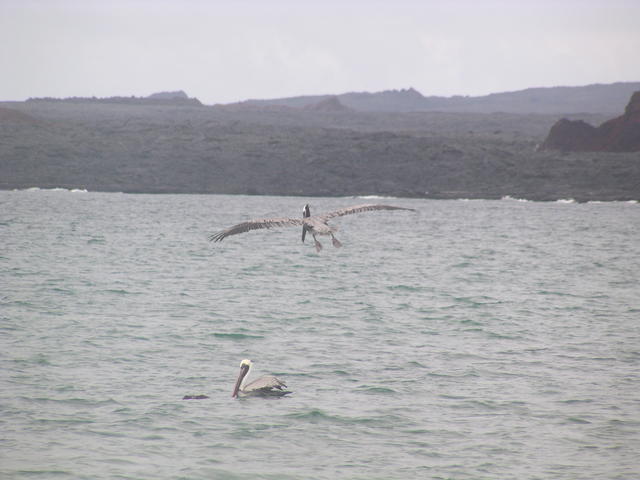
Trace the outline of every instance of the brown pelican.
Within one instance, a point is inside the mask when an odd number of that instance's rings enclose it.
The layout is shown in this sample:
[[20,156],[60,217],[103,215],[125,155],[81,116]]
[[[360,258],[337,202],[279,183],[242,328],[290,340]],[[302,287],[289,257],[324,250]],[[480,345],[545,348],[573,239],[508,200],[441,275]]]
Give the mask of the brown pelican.
[[302,226],[302,241],[304,242],[307,231],[313,236],[316,250],[319,252],[322,248],[320,242],[316,239],[316,235],[327,235],[331,237],[333,246],[338,248],[343,245],[335,238],[334,234],[338,228],[327,225],[328,220],[335,217],[375,210],[406,210],[415,211],[414,209],[380,204],[366,204],[349,207],[318,215],[311,216],[309,205],[307,203],[303,209],[303,218],[271,218],[250,220],[233,226],[227,229],[212,235],[208,238],[212,241],[218,242],[229,236],[250,231],[251,230],[287,226]]
[[240,372],[232,393],[233,398],[240,396],[283,396],[292,392],[282,389],[286,387],[285,383],[274,376],[270,375],[263,376],[245,385],[249,372],[252,366],[252,362],[248,359],[243,359],[240,365]]

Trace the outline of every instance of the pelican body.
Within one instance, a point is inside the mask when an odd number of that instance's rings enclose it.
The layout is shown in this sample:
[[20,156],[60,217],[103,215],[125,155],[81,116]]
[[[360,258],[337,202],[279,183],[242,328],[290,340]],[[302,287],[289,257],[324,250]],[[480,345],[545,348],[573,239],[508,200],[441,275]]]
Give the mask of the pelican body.
[[280,397],[292,393],[286,389],[286,384],[274,376],[270,375],[263,376],[247,384],[247,378],[253,364],[250,359],[243,359],[240,365],[240,372],[233,390],[232,398],[236,398],[240,396]]
[[349,207],[318,215],[311,216],[310,208],[307,203],[303,209],[303,214],[302,218],[271,218],[251,220],[233,226],[210,236],[211,241],[219,242],[229,236],[257,229],[267,229],[276,227],[291,226],[302,226],[302,242],[304,242],[307,233],[311,234],[314,240],[314,243],[317,253],[322,249],[322,244],[317,240],[316,236],[330,236],[334,247],[338,248],[343,245],[334,235],[338,228],[329,225],[328,220],[335,217],[375,210],[402,210],[415,211],[414,209],[380,204],[366,204]]

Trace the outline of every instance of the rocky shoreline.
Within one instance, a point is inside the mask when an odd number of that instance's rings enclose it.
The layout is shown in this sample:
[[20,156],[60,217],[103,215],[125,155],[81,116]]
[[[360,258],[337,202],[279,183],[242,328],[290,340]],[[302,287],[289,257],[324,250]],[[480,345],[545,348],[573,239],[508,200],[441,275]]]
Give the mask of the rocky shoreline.
[[[197,193],[320,196],[372,195],[429,198],[473,198],[498,199],[506,196],[531,200],[554,200],[570,198],[580,201],[640,200],[640,159],[638,153],[540,151],[539,147],[559,115],[422,112],[396,113],[356,112],[345,108],[335,112],[331,108],[274,110],[258,108],[231,109],[221,106],[112,104],[91,102],[0,102],[0,189],[60,188],[139,193]],[[603,113],[568,117],[599,124],[611,117]]]

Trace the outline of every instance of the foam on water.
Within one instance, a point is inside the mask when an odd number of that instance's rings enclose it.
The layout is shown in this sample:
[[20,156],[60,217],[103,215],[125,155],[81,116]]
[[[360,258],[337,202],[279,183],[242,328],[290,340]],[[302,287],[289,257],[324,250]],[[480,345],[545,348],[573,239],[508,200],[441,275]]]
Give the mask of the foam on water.
[[55,192],[78,193],[87,193],[88,191],[87,189],[83,189],[75,188],[70,189],[61,187],[46,188],[36,187],[29,187],[24,189],[14,189],[13,191],[41,192]]

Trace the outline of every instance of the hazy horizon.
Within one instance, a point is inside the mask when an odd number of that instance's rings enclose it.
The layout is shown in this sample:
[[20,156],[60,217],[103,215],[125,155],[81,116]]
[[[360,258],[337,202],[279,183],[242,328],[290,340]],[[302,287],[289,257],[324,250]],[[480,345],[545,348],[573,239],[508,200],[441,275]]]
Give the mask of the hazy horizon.
[[633,61],[640,49],[640,32],[636,26],[640,13],[640,1],[612,0],[511,2],[496,0],[481,2],[400,1],[300,2],[281,0],[265,4],[249,0],[233,2],[216,1],[120,0],[110,2],[59,0],[4,0],[0,5],[0,60],[7,67],[0,82],[0,101],[20,101],[32,97],[75,97],[146,96],[156,92],[182,90],[206,104],[225,103],[246,100],[414,88],[426,96],[476,96],[541,87],[590,85],[640,81],[640,63]]

